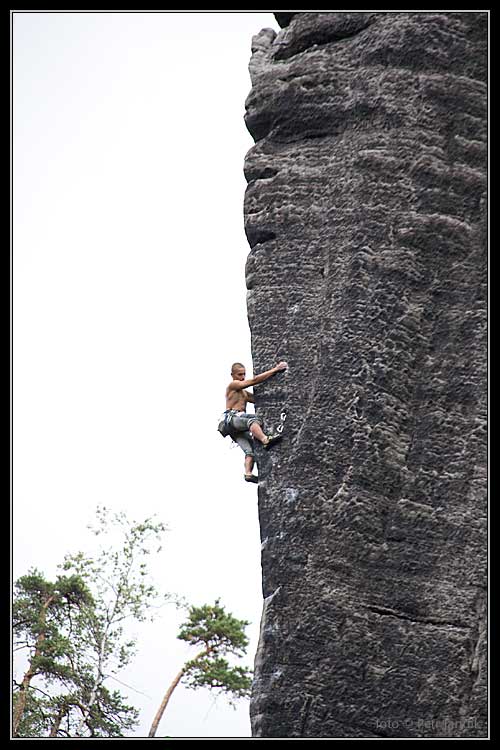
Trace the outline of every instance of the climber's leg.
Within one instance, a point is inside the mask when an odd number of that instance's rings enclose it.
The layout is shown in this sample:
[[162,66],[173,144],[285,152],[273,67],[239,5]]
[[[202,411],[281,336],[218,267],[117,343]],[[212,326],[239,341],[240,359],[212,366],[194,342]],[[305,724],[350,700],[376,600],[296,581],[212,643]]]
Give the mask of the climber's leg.
[[251,475],[254,467],[254,456],[252,455],[245,455],[245,474],[246,476]]
[[256,439],[260,442],[265,445],[268,439],[262,428],[262,420],[256,414],[250,414],[240,413],[233,417],[232,424],[234,430],[238,432],[243,431],[250,432],[252,437]]
[[263,431],[261,425],[256,421],[251,423],[249,429],[253,437],[265,445],[268,441],[268,438]]
[[257,439],[262,443],[264,448],[268,448],[273,444],[281,439],[282,435],[279,433],[271,434],[266,436],[262,430],[262,428],[256,422],[250,426],[250,430],[253,437]]
[[279,431],[268,436],[268,441],[264,444],[264,448],[267,449],[269,448],[282,438],[282,435]]
[[231,437],[239,446],[243,451],[245,455],[245,481],[257,482],[257,477],[252,474],[254,463],[254,449],[252,437],[248,430],[241,433],[236,433]]

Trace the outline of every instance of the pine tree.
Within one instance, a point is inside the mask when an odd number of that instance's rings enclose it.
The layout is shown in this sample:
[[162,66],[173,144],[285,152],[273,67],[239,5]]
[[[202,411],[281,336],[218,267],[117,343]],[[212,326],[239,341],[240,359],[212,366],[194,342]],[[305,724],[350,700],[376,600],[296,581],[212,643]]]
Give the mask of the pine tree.
[[[13,712],[13,735],[17,737],[118,737],[138,724],[138,712],[126,703],[118,691],[110,691],[106,682],[130,662],[135,652],[135,640],[127,637],[125,625],[128,620],[143,621],[160,601],[156,589],[148,580],[145,558],[157,544],[165,526],[148,519],[141,523],[131,522],[122,514],[111,514],[104,508],[98,508],[95,535],[105,540],[96,556],[88,556],[81,553],[66,556],[62,566],[65,575],[59,576],[55,583],[48,582],[39,571],[34,570],[17,581],[13,611],[16,646],[27,655],[28,667],[21,682],[14,685]],[[107,537],[119,531],[119,543],[111,544]]]
[[[43,675],[48,682],[57,682],[66,687],[72,687],[75,683],[75,675],[71,668],[71,655],[73,651],[71,640],[71,628],[67,629],[66,621],[71,624],[85,606],[92,606],[93,602],[90,592],[83,581],[79,576],[59,576],[54,584],[48,581],[34,568],[27,575],[20,578],[15,584],[15,601],[13,607],[13,630],[18,649],[24,648],[28,653],[28,666],[21,683],[16,685],[17,690],[14,699],[13,730],[14,737],[18,735],[24,715],[28,712],[33,714],[32,724],[37,725],[43,720],[42,702],[36,700],[35,696],[29,697],[33,681],[38,675]],[[45,700],[45,713],[47,708]]]
[[248,669],[238,666],[231,666],[225,657],[230,654],[240,658],[247,652],[248,640],[244,631],[249,622],[237,619],[231,614],[226,612],[217,599],[214,605],[206,605],[199,607],[190,606],[188,620],[183,624],[177,637],[193,646],[202,647],[201,651],[191,660],[186,663],[171,683],[161,703],[150,728],[149,737],[154,737],[172,694],[182,680],[187,688],[196,689],[204,687],[222,692],[232,705],[234,699],[248,697],[251,689],[251,674]]

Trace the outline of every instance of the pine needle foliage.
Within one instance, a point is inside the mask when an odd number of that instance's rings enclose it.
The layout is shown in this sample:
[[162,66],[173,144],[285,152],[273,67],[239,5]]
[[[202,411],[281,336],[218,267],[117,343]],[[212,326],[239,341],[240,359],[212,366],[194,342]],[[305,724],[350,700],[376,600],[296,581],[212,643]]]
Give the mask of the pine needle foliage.
[[142,522],[129,521],[123,513],[112,513],[102,506],[96,512],[97,523],[92,529],[101,545],[93,556],[79,552],[66,556],[61,566],[63,573],[53,583],[35,568],[15,583],[13,611],[13,627],[16,649],[25,656],[27,667],[22,680],[14,683],[13,706],[13,737],[122,737],[138,723],[138,711],[125,702],[119,691],[109,689],[107,682],[130,663],[135,654],[136,640],[127,635],[127,622],[143,621],[157,612],[162,603],[173,600],[172,595],[160,596],[148,577],[147,556],[160,550],[159,541],[166,526],[150,518]]

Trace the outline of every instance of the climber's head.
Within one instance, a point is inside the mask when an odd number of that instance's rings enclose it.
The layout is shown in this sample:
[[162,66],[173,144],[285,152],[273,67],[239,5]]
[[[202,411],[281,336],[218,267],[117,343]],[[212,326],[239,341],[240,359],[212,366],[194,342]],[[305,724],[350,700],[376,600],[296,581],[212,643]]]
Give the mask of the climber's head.
[[246,372],[245,367],[241,362],[237,362],[232,365],[231,374],[234,380],[238,380],[242,381],[245,380]]

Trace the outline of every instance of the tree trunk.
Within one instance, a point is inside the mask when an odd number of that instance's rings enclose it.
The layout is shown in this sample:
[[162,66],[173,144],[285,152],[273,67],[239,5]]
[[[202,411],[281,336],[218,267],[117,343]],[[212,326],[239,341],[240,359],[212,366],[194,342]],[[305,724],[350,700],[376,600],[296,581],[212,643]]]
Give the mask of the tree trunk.
[[67,715],[68,711],[68,706],[61,706],[54,720],[50,733],[49,737],[57,737],[60,726],[63,718]]
[[[188,669],[186,664],[176,676],[167,691],[153,720],[148,737],[154,737],[167,705],[174,690],[177,686]],[[196,656],[194,661],[199,659],[209,654],[212,649],[208,648]]]
[[[18,731],[19,725],[25,709],[27,696],[27,691],[29,687],[31,680],[35,673],[30,664],[29,670],[25,673],[19,693],[19,697],[15,707],[13,719],[13,735],[16,736]],[[37,654],[37,650],[35,650],[35,655]]]
[[148,737],[155,737],[157,729],[167,705],[174,690],[181,680],[187,668],[183,667],[174,679],[167,691],[153,720]]
[[13,736],[16,737],[21,720],[25,710],[27,698],[27,694],[32,678],[36,675],[36,670],[33,666],[35,659],[41,654],[41,647],[45,638],[45,632],[46,616],[48,608],[55,598],[52,594],[43,605],[40,614],[40,632],[37,638],[35,646],[35,652],[28,669],[24,676],[19,693],[19,698],[16,704],[13,717]]
[[84,706],[80,706],[82,712],[82,716],[75,733],[78,738],[82,732],[91,709],[97,697],[98,690],[101,686],[104,680],[103,669],[105,649],[106,647],[108,634],[107,631],[103,637],[100,645],[97,670],[96,683],[93,688],[88,703]]

